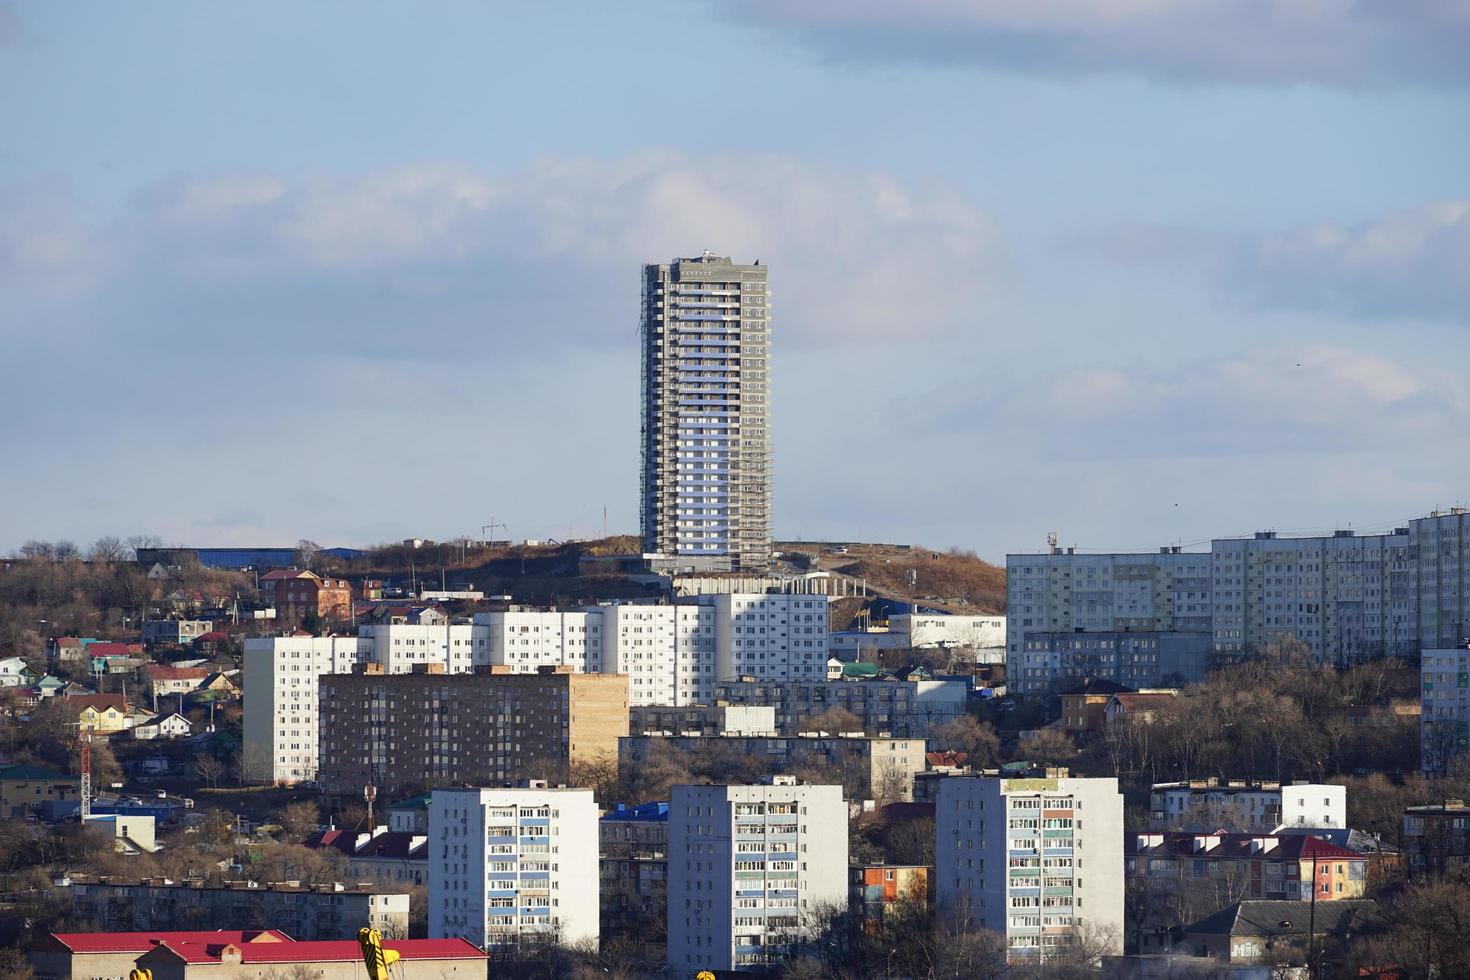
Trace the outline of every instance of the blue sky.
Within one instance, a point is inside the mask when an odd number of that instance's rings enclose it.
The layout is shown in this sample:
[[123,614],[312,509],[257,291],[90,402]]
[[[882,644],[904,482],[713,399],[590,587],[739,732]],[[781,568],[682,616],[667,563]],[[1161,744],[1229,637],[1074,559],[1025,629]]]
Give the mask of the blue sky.
[[1048,530],[1083,548],[1142,548],[1251,531],[1383,526],[1470,497],[1470,10],[1457,0],[1372,3],[1295,4],[1277,0],[919,0],[902,8],[876,0],[513,4],[0,2],[0,378],[13,419],[0,438],[0,552],[29,539],[146,533],[197,544],[358,543],[473,533],[493,517],[518,537],[582,535],[637,526],[637,264],[710,249],[773,267],[777,534],[783,537],[860,537],[972,548],[989,557],[1040,547]]

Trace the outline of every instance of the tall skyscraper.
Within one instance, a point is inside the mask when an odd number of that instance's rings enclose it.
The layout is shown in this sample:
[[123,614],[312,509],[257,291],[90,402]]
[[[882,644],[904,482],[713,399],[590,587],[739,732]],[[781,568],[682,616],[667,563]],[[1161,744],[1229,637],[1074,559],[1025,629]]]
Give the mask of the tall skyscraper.
[[770,451],[768,438],[769,314],[766,266],[737,264],[706,251],[703,256],[644,266],[642,310],[642,530],[645,551],[672,559],[678,564],[713,570],[764,569],[770,561]]

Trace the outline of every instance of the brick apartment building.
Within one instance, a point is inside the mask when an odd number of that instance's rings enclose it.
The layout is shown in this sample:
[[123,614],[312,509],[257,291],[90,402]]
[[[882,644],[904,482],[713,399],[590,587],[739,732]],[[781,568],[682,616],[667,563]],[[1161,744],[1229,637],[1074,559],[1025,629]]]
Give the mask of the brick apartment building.
[[270,572],[260,578],[260,592],[276,609],[278,622],[299,622],[313,609],[324,623],[350,620],[352,609],[352,588],[347,580],[324,578],[309,571],[289,569]]
[[319,683],[320,762],[317,779],[325,793],[356,795],[370,783],[389,793],[406,786],[497,785],[523,777],[563,781],[570,766],[617,760],[618,739],[628,734],[628,678],[624,675],[579,674],[568,667],[542,667],[536,674],[513,674],[510,667],[477,666],[472,673],[446,674],[440,664],[416,664],[414,674],[384,674],[379,664],[360,665],[358,673],[321,676]]

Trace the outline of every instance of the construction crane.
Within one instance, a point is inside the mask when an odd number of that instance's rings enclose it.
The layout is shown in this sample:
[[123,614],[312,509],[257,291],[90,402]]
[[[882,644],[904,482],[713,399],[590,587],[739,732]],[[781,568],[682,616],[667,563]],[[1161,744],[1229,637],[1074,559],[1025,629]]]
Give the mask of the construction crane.
[[401,958],[398,950],[384,949],[379,931],[370,927],[360,929],[357,936],[369,980],[389,980],[389,968]]

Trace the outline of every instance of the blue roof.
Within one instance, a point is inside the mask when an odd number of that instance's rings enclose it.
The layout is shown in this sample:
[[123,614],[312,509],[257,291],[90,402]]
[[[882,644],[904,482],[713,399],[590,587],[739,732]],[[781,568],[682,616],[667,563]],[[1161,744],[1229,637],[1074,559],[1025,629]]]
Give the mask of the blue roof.
[[[139,559],[146,562],[166,560],[172,555],[183,554],[193,554],[202,567],[236,570],[251,566],[260,567],[287,567],[295,562],[297,555],[296,548],[181,548],[151,548],[139,549]],[[341,559],[350,559],[362,556],[365,552],[359,548],[321,548],[321,553]]]
[[669,802],[650,802],[630,807],[625,804],[618,803],[600,819],[604,821],[668,821]]

